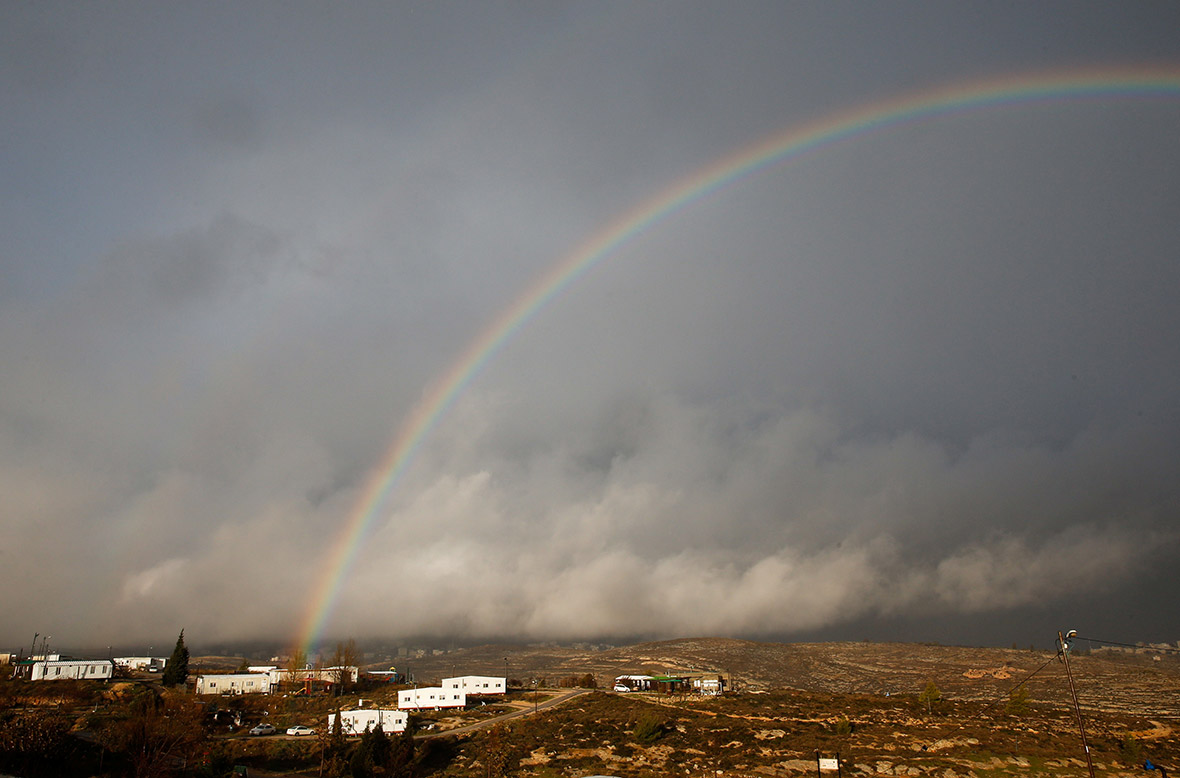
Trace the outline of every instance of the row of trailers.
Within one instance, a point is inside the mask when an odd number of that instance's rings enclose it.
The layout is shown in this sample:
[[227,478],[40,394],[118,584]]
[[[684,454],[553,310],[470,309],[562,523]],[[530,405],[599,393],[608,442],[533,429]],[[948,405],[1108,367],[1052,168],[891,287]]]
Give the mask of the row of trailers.
[[361,708],[330,714],[328,718],[329,732],[334,727],[336,716],[340,717],[341,731],[346,735],[362,734],[366,729],[380,728],[387,733],[400,733],[406,729],[410,710],[423,710],[461,709],[466,707],[468,695],[477,696],[503,696],[507,690],[507,679],[502,677],[478,676],[471,675],[445,678],[438,687],[418,687],[398,691],[398,710]]

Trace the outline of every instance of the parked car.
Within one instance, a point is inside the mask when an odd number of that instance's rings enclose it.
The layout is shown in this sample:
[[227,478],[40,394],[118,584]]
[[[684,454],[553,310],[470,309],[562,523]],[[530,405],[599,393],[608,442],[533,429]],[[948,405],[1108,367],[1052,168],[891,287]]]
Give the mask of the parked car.
[[274,734],[277,730],[274,726],[268,723],[262,723],[255,726],[249,730],[249,734],[253,736],[261,736]]
[[290,727],[286,731],[287,735],[291,736],[314,735],[315,731],[313,728],[302,725],[298,725]]

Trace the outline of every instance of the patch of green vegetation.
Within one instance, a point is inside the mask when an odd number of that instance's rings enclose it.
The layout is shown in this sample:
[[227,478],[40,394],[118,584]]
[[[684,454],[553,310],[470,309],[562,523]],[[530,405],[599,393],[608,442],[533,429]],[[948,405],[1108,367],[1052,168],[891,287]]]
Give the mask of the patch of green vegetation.
[[1119,758],[1122,763],[1127,766],[1136,767],[1141,765],[1143,761],[1143,750],[1142,745],[1134,735],[1128,733],[1123,738],[1119,746]]
[[632,732],[633,737],[635,741],[641,744],[650,744],[663,737],[665,730],[665,726],[663,720],[653,714],[647,714],[639,719]]
[[832,733],[838,737],[848,737],[854,732],[854,724],[845,716],[833,723],[832,728]]

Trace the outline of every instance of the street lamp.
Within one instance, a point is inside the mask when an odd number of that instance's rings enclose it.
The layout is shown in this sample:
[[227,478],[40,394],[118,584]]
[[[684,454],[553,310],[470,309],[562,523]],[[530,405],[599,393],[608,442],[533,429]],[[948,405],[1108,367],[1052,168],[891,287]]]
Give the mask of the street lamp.
[[1069,654],[1071,647],[1071,641],[1075,639],[1077,635],[1076,630],[1071,630],[1066,634],[1058,633],[1059,656],[1064,664],[1077,718],[1080,734],[1087,765],[1089,777],[1095,778],[1095,772],[1086,735],[1083,718],[1069,662]]

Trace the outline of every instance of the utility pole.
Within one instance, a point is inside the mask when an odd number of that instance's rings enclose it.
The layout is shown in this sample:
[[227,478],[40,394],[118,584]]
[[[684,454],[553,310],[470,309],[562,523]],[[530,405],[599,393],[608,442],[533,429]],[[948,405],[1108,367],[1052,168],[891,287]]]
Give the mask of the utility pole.
[[1066,637],[1059,631],[1058,636],[1060,652],[1066,671],[1070,690],[1074,706],[1087,765],[1090,778],[1096,778],[1090,751],[1086,736],[1082,714],[1069,662],[1069,645],[1068,640],[1076,637],[1076,630],[1071,630]]

